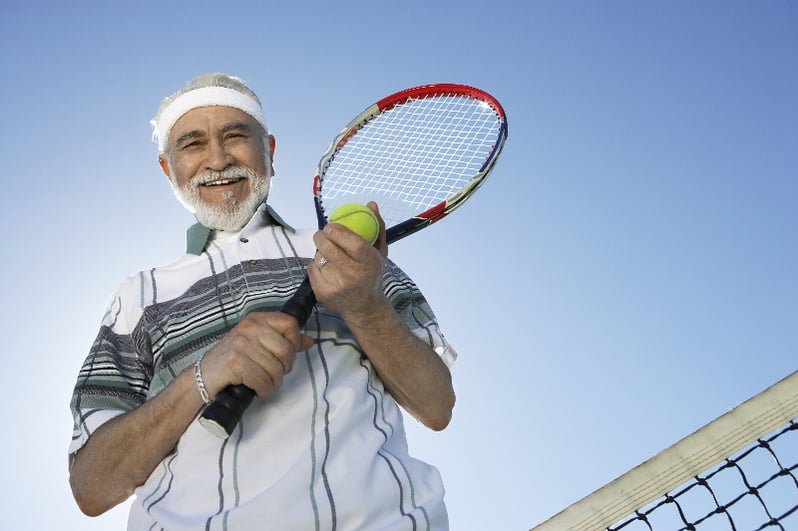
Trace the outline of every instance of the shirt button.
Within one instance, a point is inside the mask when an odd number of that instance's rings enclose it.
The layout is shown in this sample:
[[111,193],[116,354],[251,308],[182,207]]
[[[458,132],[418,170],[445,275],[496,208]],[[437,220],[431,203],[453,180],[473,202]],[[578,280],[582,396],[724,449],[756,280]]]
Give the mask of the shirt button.
[[241,237],[240,240],[241,243],[248,243],[249,240],[245,237]]

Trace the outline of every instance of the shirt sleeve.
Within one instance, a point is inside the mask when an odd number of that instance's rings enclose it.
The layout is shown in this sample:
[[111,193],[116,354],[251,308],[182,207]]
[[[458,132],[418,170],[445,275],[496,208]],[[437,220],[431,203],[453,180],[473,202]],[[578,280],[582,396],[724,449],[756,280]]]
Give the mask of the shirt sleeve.
[[389,300],[410,331],[434,349],[449,368],[454,364],[458,356],[457,352],[445,337],[429,304],[414,281],[395,264],[389,260],[386,260],[384,279],[384,290]]
[[82,447],[94,431],[104,423],[121,414],[134,409],[145,402],[153,372],[151,355],[146,341],[137,341],[135,330],[130,327],[130,315],[126,314],[125,284],[109,300],[98,334],[78,374],[70,405],[73,421],[73,433],[69,449],[70,457]]

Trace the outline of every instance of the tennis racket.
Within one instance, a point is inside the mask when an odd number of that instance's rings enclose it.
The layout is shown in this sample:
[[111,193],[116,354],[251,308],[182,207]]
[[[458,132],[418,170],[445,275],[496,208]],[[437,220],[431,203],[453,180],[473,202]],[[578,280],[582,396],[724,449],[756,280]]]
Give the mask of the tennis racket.
[[[343,203],[376,201],[385,222],[387,244],[392,243],[439,221],[461,205],[480,187],[495,165],[508,133],[506,117],[503,108],[497,100],[482,90],[458,84],[433,84],[406,89],[384,98],[366,109],[350,122],[334,139],[320,161],[313,185],[314,202],[320,229],[326,224],[328,215]],[[221,438],[229,436],[254,397],[254,391],[241,384],[224,388],[200,416],[200,423]],[[307,276],[282,311],[296,318],[300,326],[305,324],[316,302]]]

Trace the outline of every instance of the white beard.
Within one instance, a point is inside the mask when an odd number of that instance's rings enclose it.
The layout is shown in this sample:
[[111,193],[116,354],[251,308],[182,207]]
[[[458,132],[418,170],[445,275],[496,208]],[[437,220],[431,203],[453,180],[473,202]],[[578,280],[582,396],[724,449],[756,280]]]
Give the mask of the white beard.
[[[250,169],[238,167],[229,168],[220,172],[210,171],[197,175],[182,187],[178,186],[170,179],[175,196],[190,212],[194,213],[198,221],[206,227],[217,230],[236,232],[242,228],[251,218],[261,203],[265,200],[268,195],[271,180],[267,166],[266,175],[260,175]],[[232,192],[225,196],[225,202],[220,205],[211,205],[203,201],[200,196],[200,186],[205,183],[220,179],[239,179],[244,178],[249,180],[250,194],[242,201],[235,201],[232,197]]]

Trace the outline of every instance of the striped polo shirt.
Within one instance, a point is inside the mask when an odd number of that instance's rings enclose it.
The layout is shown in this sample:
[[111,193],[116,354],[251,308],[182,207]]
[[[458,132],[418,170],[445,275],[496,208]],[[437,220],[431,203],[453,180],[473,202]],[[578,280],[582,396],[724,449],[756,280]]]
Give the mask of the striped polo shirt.
[[[256,399],[228,440],[215,437],[194,421],[180,439],[174,452],[168,455],[137,490],[129,518],[129,530],[431,530],[448,529],[442,480],[436,468],[409,456],[401,412],[366,356],[340,318],[318,305],[302,331],[316,339],[312,349],[298,354],[279,391],[263,400]],[[144,271],[125,280],[109,301],[98,335],[80,371],[71,403],[75,429],[69,451],[72,456],[101,424],[140,405],[160,391],[181,371],[195,362],[251,310],[278,311],[305,276],[305,268],[314,253],[313,230],[293,231],[264,203],[247,226],[235,235],[214,233],[197,224],[188,231],[188,252],[172,264]],[[414,283],[392,262],[386,261],[383,283],[385,294],[410,330],[433,348],[450,367],[457,355],[441,333],[433,313]]]

